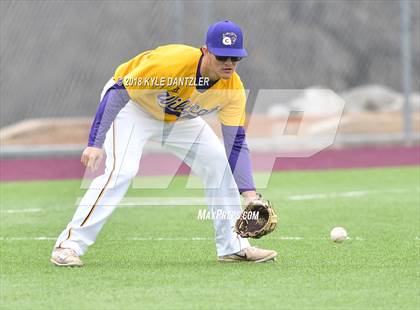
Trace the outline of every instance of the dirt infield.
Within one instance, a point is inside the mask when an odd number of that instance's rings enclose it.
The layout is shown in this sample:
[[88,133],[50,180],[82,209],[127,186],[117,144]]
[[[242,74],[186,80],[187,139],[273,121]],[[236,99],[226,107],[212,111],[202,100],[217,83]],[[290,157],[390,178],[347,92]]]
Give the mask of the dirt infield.
[[[272,158],[277,157],[272,153],[253,153],[253,160],[254,170],[259,171],[304,170],[311,170],[324,169],[380,167],[414,165],[420,165],[420,146],[411,146],[409,147],[385,147],[377,148],[367,147],[354,149],[332,150],[325,150],[309,158],[277,158],[274,164]],[[86,173],[78,158],[58,158],[54,159],[32,159],[28,160],[8,159],[0,160],[0,181],[39,180],[68,179],[79,179],[85,176],[92,177],[96,175]],[[170,154],[146,154],[142,158],[138,175],[166,175],[175,174],[184,175],[189,173],[189,168],[178,159]]]

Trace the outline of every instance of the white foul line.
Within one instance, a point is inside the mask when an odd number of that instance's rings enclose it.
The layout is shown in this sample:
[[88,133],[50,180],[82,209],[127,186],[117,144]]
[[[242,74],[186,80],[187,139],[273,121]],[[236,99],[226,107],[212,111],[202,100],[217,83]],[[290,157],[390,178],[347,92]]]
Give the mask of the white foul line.
[[305,195],[300,195],[290,196],[285,199],[287,200],[298,201],[307,200],[311,200],[324,199],[340,197],[358,197],[365,196],[371,193],[370,191],[351,191],[353,192],[332,193],[309,194]]
[[416,188],[412,189],[400,189],[378,190],[373,190],[367,191],[369,190],[357,191],[342,192],[322,193],[314,194],[296,195],[289,196],[285,199],[287,200],[295,201],[310,200],[325,199],[334,198],[345,197],[343,198],[350,197],[359,197],[366,196],[371,194],[392,193],[404,193],[412,191],[419,191],[420,188]]
[[[200,237],[194,236],[196,237],[132,237],[124,239],[122,241],[126,240],[127,241],[210,241],[216,239],[213,237]],[[39,237],[0,237],[0,241],[27,241],[34,240],[38,241],[49,240],[56,240],[56,237],[48,237],[43,236]],[[304,238],[302,237],[282,236],[277,237],[267,238],[265,239],[272,240],[304,240]],[[116,240],[115,238],[111,240]]]
[[[211,241],[216,239],[213,237],[200,237],[194,236],[196,237],[131,237],[123,239],[109,239],[107,240],[132,241]],[[56,240],[56,237],[49,237],[41,236],[39,237],[0,237],[0,241],[43,241]],[[308,238],[293,236],[280,236],[276,237],[267,237],[263,239],[268,240],[287,240],[291,241],[310,240],[329,240],[329,237],[321,238]],[[348,237],[347,241],[348,240],[361,241],[365,241],[366,239],[359,237]],[[416,236],[413,240],[416,241],[420,241],[420,236]]]
[[[189,238],[181,237],[157,237],[159,238],[151,237],[131,237],[133,238],[128,238],[125,240],[140,241],[211,241],[216,239],[213,237],[193,237]],[[282,236],[278,237],[266,238],[268,240],[305,240],[303,239],[305,238],[301,237]]]
[[[206,199],[202,197],[125,197],[118,205],[119,208],[155,207],[162,206],[167,207],[190,206],[208,205]],[[363,197],[371,194],[394,193],[406,193],[412,191],[419,191],[420,188],[415,188],[413,189],[401,189],[379,190],[367,190],[359,191],[339,192],[325,193],[307,194],[286,196],[283,200],[292,201],[317,200],[343,197],[341,198]],[[230,198],[226,198],[224,199],[214,200],[213,203],[220,205],[226,204],[227,203],[233,206],[237,205],[237,200]],[[78,202],[80,202],[79,198]]]
[[10,209],[0,210],[3,213],[30,213],[41,212],[44,210],[37,208],[34,208],[30,209]]
[[[207,205],[206,199],[202,197],[126,197],[118,205],[119,208],[159,207],[160,206],[167,207],[190,206]],[[379,194],[394,193],[401,194],[414,191],[420,191],[419,187],[416,188],[406,189],[372,190],[366,190],[342,192],[320,193],[296,195],[291,195],[280,199],[280,200],[293,201],[318,200],[336,198],[344,198],[361,197],[373,194]],[[37,208],[31,208],[27,209],[8,209],[0,210],[1,213],[13,214],[14,213],[32,213],[41,212],[44,210]],[[221,205],[228,203],[232,205],[237,205],[237,200],[230,198],[231,201],[224,199],[220,200],[220,203],[217,199],[214,202]],[[80,202],[81,198],[76,201],[77,206]],[[56,207],[55,210],[59,210]]]
[[[131,237],[123,239],[108,239],[108,240],[131,241],[212,241],[216,239],[213,237],[201,237],[196,236],[192,237]],[[58,239],[55,237],[51,237],[41,236],[39,237],[0,237],[0,241],[43,241],[47,240],[48,241]],[[329,239],[328,237],[322,238],[307,238],[295,236],[280,236],[276,237],[268,237],[264,240],[286,240],[290,241],[311,240],[325,240]],[[364,241],[365,239],[358,237],[354,237],[352,238],[348,238],[348,240]],[[417,236],[414,240],[420,240]]]
[[0,241],[23,241],[34,240],[38,241],[49,240],[55,240],[58,238],[48,237],[0,237]]

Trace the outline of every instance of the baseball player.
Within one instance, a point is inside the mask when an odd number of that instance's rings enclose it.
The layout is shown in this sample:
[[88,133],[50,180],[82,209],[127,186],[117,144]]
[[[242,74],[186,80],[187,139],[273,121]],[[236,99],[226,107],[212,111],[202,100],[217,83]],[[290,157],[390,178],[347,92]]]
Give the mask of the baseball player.
[[[144,144],[149,140],[159,141],[162,146],[182,159],[203,182],[209,210],[213,212],[220,210],[232,213],[241,211],[241,194],[247,202],[256,199],[257,195],[252,175],[250,158],[244,131],[246,97],[243,85],[235,70],[239,61],[248,55],[243,46],[243,35],[240,27],[230,21],[221,21],[209,26],[205,44],[201,49],[183,45],[168,45],[144,52],[118,67],[102,91],[100,103],[90,132],[88,145],[83,152],[81,160],[86,167],[95,171],[106,153],[105,173],[93,180],[81,201],[71,221],[57,239],[50,262],[58,266],[83,266],[80,258],[95,241],[101,229],[125,194],[132,180],[137,174]],[[248,261],[261,262],[274,260],[277,255],[275,251],[262,249],[250,246],[248,239],[242,238],[233,230],[236,218],[216,218],[214,223],[218,261]],[[224,146],[214,132],[200,116],[217,111],[222,127]]]

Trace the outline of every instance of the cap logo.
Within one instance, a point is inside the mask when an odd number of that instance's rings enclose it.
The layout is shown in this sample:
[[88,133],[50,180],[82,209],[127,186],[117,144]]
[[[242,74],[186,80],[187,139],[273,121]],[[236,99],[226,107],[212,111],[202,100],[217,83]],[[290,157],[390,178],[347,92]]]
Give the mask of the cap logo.
[[235,43],[237,39],[237,35],[233,32],[227,32],[222,34],[223,36],[223,37],[222,41],[223,45],[229,46]]

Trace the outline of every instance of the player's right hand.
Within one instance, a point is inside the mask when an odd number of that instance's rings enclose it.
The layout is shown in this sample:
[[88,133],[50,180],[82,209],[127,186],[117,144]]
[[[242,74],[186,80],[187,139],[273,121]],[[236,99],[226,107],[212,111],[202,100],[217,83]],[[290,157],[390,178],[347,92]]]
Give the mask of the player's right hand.
[[97,170],[104,156],[104,152],[102,148],[92,147],[86,147],[82,154],[81,158],[81,162],[88,168],[93,172]]

